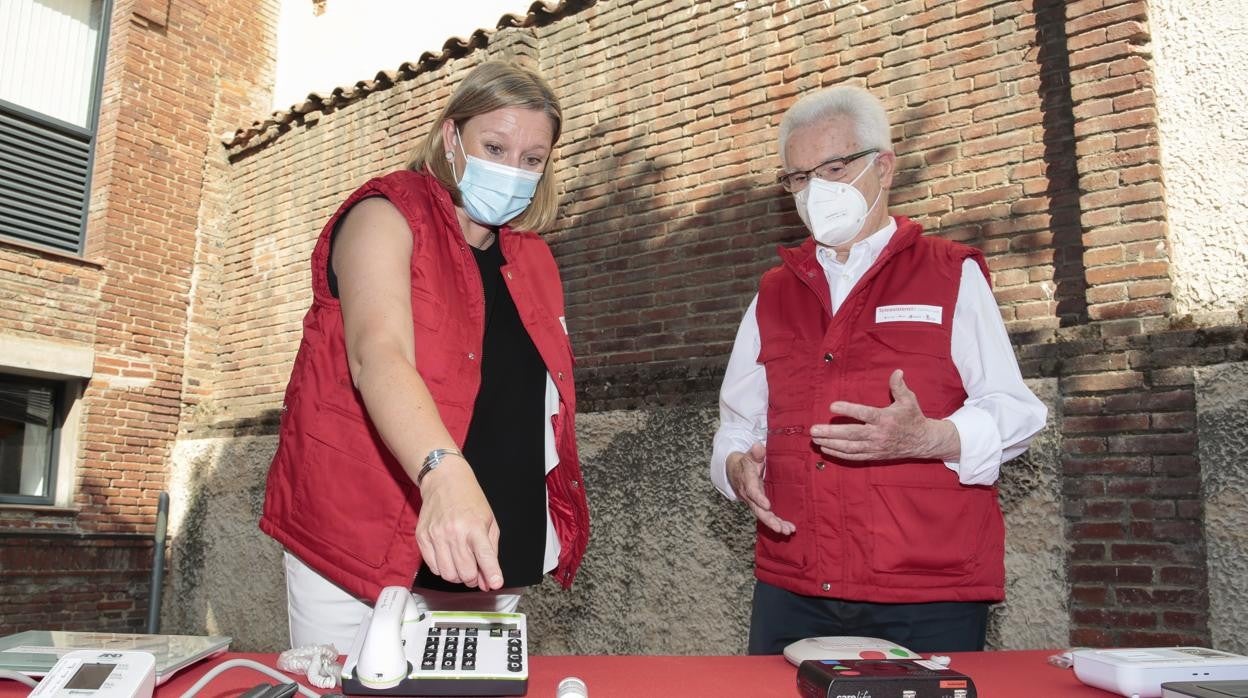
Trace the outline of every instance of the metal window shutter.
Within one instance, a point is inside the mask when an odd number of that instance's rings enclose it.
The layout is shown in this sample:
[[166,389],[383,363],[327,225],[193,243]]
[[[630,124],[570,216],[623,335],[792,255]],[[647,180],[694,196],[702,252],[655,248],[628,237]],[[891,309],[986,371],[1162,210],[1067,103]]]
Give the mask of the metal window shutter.
[[89,134],[61,127],[15,111],[0,108],[0,235],[43,246],[75,253],[81,253],[89,182],[92,138]]

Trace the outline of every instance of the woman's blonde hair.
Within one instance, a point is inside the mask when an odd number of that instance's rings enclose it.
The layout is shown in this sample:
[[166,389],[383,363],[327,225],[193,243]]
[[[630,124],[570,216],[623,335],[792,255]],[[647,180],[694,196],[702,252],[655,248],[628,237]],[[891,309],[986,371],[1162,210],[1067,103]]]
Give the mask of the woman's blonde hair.
[[561,134],[562,114],[558,100],[545,80],[530,70],[505,62],[491,61],[474,68],[455,89],[442,112],[407,166],[412,170],[428,169],[446,188],[457,206],[463,206],[455,176],[445,155],[447,151],[442,136],[442,124],[449,118],[462,130],[464,124],[473,117],[503,108],[516,107],[541,111],[551,119],[553,129],[552,148],[531,205],[510,223],[516,229],[542,231],[553,223],[557,210],[557,195],[553,181],[554,157],[553,147]]

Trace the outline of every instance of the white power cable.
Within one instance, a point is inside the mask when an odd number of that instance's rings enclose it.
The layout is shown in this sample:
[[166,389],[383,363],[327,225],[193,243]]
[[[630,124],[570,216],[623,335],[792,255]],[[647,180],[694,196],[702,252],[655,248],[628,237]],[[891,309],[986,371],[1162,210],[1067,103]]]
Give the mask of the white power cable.
[[0,679],[8,679],[15,680],[32,688],[37,686],[37,682],[29,677],[21,673],[8,670],[0,670]]
[[290,677],[260,663],[246,659],[233,659],[215,667],[201,678],[187,691],[180,698],[192,698],[211,681],[226,670],[238,667],[250,668],[287,683],[295,683],[300,694],[312,698],[320,698],[321,694],[296,683]]

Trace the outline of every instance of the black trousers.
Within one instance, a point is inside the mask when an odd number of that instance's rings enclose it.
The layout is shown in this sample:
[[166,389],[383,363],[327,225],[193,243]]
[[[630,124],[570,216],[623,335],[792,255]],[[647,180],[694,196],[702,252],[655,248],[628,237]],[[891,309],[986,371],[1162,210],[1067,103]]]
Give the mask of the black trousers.
[[800,639],[825,636],[860,636],[884,639],[919,653],[966,651],[980,651],[984,648],[989,602],[881,603],[859,602],[800,595],[756,580],[753,600],[748,651],[753,655],[782,653],[785,646]]

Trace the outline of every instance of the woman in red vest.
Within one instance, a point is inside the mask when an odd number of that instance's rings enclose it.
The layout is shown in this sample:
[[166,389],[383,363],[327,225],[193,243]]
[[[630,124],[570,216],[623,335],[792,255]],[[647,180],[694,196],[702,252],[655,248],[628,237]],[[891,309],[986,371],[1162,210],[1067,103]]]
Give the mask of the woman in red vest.
[[303,336],[284,399],[279,445],[269,473],[261,529],[285,546],[292,647],[331,642],[345,652],[365,611],[384,586],[410,586],[419,605],[428,609],[514,610],[520,591],[550,573],[566,587],[572,582],[588,541],[588,510],[581,483],[574,428],[575,394],[560,278],[549,248],[534,231],[549,227],[557,212],[552,159],[562,124],[561,107],[540,76],[510,64],[491,62],[477,67],[459,84],[407,169],[373,179],[351,194],[326,224],[312,253],[312,305],[303,321]]

